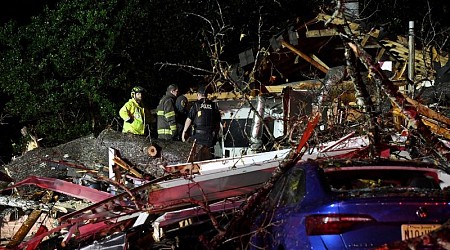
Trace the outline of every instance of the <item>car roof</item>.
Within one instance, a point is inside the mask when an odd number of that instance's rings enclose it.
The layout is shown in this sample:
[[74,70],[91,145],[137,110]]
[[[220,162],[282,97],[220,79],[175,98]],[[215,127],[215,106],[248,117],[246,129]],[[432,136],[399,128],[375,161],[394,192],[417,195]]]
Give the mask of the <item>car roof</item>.
[[412,166],[393,166],[389,165],[383,166],[373,165],[369,165],[371,166],[353,166],[341,167],[337,167],[331,168],[333,167],[324,168],[325,173],[326,172],[343,171],[347,171],[352,170],[350,171],[359,170],[371,170],[375,169],[382,170],[415,170],[419,170],[431,172],[437,172],[437,169],[428,167]]
[[324,169],[325,172],[336,171],[352,170],[359,169],[372,169],[374,168],[381,169],[416,170],[423,169],[424,171],[427,170],[434,172],[440,169],[439,165],[429,162],[414,161],[400,160],[378,159],[372,160],[362,159],[364,160],[356,159],[346,159],[342,160],[340,159],[338,160],[330,160],[316,161],[312,164],[315,164]]

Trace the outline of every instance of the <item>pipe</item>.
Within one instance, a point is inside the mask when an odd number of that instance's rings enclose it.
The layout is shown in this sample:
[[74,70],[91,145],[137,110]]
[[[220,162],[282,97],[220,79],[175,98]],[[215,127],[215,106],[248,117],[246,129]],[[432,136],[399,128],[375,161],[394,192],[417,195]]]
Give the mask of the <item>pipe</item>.
[[262,134],[263,121],[262,119],[264,115],[264,110],[265,100],[263,96],[259,95],[257,97],[257,105],[256,112],[260,115],[254,115],[255,119],[254,120],[250,141],[250,146],[252,149],[256,149],[261,147],[262,146],[262,142],[261,138]]
[[414,95],[415,87],[414,83],[415,71],[414,73],[415,67],[415,54],[414,33],[414,21],[409,21],[409,40],[408,44],[409,48],[409,55],[408,60],[409,58],[408,67],[408,78],[411,82],[407,85],[408,87],[408,94],[413,95]]

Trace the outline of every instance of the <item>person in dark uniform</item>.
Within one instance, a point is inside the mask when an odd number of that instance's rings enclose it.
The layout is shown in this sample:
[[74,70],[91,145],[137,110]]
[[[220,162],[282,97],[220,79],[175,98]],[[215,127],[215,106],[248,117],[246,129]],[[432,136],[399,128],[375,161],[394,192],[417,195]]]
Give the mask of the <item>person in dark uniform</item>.
[[184,95],[179,95],[176,100],[175,104],[176,118],[175,116],[176,121],[177,131],[177,140],[181,141],[182,139],[182,132],[184,128],[185,122],[187,118],[188,113],[190,109],[189,103],[187,97]]
[[202,86],[198,89],[197,96],[197,101],[192,106],[188,114],[182,134],[182,140],[186,141],[188,138],[188,129],[192,126],[193,135],[189,139],[191,141],[195,140],[194,153],[193,161],[199,161],[212,159],[214,156],[214,146],[217,142],[217,138],[220,128],[220,120],[221,122],[220,112],[216,104],[207,98],[206,88]]
[[165,140],[176,140],[177,136],[176,118],[175,107],[175,102],[178,95],[178,86],[174,84],[170,84],[167,88],[166,94],[161,98],[157,107],[157,129],[158,139]]

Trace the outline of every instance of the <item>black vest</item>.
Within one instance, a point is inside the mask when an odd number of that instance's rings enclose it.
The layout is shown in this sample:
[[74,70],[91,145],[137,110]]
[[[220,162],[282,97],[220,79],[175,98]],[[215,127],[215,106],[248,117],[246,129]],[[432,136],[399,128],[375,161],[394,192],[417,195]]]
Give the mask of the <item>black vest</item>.
[[215,113],[218,112],[215,103],[205,98],[200,100],[195,103],[196,113],[196,115],[194,121],[195,126],[195,130],[211,132],[214,130],[214,126],[217,121],[215,121]]

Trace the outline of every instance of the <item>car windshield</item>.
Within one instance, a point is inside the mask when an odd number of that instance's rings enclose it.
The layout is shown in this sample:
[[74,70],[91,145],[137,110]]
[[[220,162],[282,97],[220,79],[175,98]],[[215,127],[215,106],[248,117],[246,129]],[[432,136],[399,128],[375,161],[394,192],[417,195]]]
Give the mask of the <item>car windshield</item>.
[[403,190],[406,189],[427,189],[436,190],[440,189],[439,180],[435,172],[431,170],[392,169],[374,168],[372,169],[368,168],[348,168],[339,170],[335,169],[329,171],[325,171],[325,174],[332,191],[369,191],[373,192],[374,190],[399,189]]

